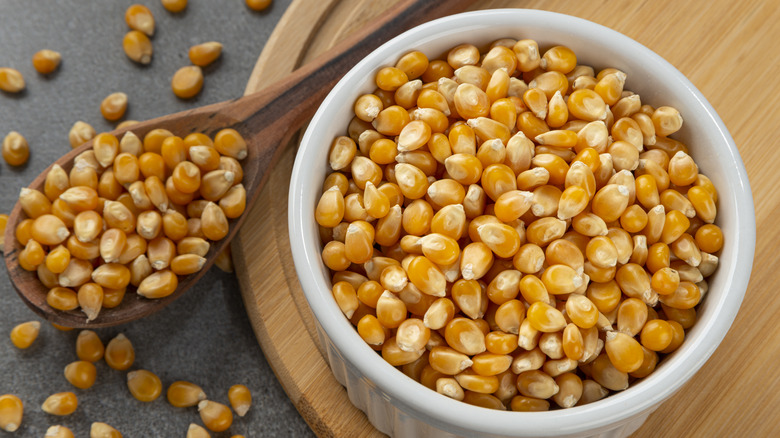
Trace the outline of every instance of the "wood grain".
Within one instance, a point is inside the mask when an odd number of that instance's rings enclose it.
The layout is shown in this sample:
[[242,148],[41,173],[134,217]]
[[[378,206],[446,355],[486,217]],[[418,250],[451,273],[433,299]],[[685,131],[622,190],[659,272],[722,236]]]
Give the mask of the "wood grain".
[[[657,410],[633,437],[774,436],[780,423],[780,377],[771,369],[780,359],[780,346],[771,341],[780,337],[780,326],[775,322],[779,304],[774,295],[780,284],[776,268],[779,258],[774,247],[780,239],[777,217],[780,213],[780,194],[775,188],[778,153],[774,141],[779,124],[769,102],[780,92],[780,46],[780,28],[774,25],[780,20],[780,2],[705,0],[678,2],[671,0],[646,1],[510,0],[479,0],[471,9],[518,7],[547,10],[578,16],[615,29],[649,47],[681,70],[702,92],[719,113],[736,141],[750,178],[756,208],[757,246],[751,281],[739,315],[721,346],[695,377]],[[248,221],[254,225],[241,231],[233,246],[242,293],[259,342],[284,387],[304,418],[319,436],[364,436],[373,430],[363,414],[349,404],[346,392],[332,377],[320,347],[312,317],[296,279],[287,239],[286,197],[294,152],[290,147],[281,158]],[[383,6],[368,0],[344,0],[322,9],[323,17],[297,9],[295,18],[277,28],[278,39],[263,52],[275,52],[304,62],[380,14]],[[256,69],[249,86],[260,86],[259,74],[286,74],[270,64],[262,70]],[[306,36],[307,44],[287,43],[301,40],[300,32],[309,23],[319,24],[319,29]]]

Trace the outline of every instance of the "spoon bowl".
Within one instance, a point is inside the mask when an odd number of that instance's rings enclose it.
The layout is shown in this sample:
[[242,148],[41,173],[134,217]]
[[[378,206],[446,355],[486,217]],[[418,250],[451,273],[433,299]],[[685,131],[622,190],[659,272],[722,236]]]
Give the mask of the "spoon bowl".
[[[291,137],[317,109],[321,101],[340,78],[366,55],[392,36],[423,22],[464,9],[472,0],[458,0],[443,2],[428,2],[424,0],[407,0],[398,3],[381,17],[280,81],[259,92],[243,97],[153,119],[111,132],[119,138],[127,131],[131,131],[141,138],[150,130],[159,128],[166,129],[181,137],[191,133],[202,133],[212,137],[221,129],[233,128],[243,136],[248,146],[248,156],[241,161],[244,174],[243,183],[247,193],[247,212],[267,180],[268,172]],[[26,217],[18,201],[9,215],[5,236],[4,255],[9,278],[18,294],[31,309],[50,322],[63,326],[80,328],[113,326],[136,320],[160,310],[180,296],[200,279],[213,263],[216,257],[228,244],[246,218],[245,214],[229,221],[229,231],[226,237],[211,244],[204,267],[196,273],[179,277],[178,288],[171,294],[161,299],[149,299],[128,292],[119,306],[111,309],[102,309],[96,319],[87,322],[86,315],[80,310],[62,311],[51,308],[46,302],[47,289],[39,280],[36,273],[22,269],[17,260],[23,247],[15,237],[16,226]],[[28,187],[42,191],[46,176],[55,163],[68,172],[72,168],[75,157],[93,147],[91,140],[60,158],[34,179]]]

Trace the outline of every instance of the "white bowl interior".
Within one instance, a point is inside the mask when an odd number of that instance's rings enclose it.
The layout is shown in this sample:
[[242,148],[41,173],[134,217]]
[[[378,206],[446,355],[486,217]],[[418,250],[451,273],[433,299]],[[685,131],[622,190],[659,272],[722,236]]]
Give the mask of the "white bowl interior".
[[[755,225],[752,198],[747,175],[736,147],[724,124],[703,96],[679,71],[653,52],[631,39],[607,28],[582,19],[543,11],[513,9],[480,11],[446,17],[415,28],[386,43],[354,67],[330,93],[311,122],[301,143],[292,176],[289,204],[290,239],[297,272],[310,305],[322,327],[352,368],[383,390],[394,404],[403,406],[435,425],[461,433],[472,430],[500,435],[543,436],[601,430],[652,408],[671,395],[705,363],[725,335],[739,308],[749,278],[755,239]],[[615,67],[627,73],[626,88],[639,94],[643,102],[655,106],[670,105],[679,109],[685,121],[683,128],[675,137],[687,144],[702,173],[710,177],[719,191],[718,224],[724,230],[725,240],[718,270],[710,279],[709,291],[700,309],[698,322],[688,333],[683,346],[659,365],[655,372],[627,390],[590,405],[552,412],[532,413],[500,412],[477,408],[444,397],[416,383],[388,364],[364,343],[332,299],[328,269],[321,263],[318,230],[313,218],[323,179],[328,171],[327,156],[332,138],[345,134],[355,97],[374,89],[373,80],[376,69],[392,64],[406,51],[420,50],[433,59],[459,43],[471,43],[480,46],[502,37],[535,39],[542,50],[560,43],[574,49],[579,62],[596,68]]]

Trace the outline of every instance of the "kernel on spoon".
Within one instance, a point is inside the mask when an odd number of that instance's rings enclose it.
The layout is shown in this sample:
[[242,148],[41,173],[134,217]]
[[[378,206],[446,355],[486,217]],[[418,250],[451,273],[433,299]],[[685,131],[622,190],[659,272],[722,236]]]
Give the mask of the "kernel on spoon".
[[[296,130],[312,115],[331,88],[348,70],[379,45],[402,31],[429,20],[462,10],[474,0],[455,0],[443,2],[431,2],[424,0],[406,0],[400,2],[380,18],[282,80],[255,94],[142,122],[128,128],[141,138],[152,129],[163,128],[183,137],[188,134],[198,132],[211,136],[223,128],[234,128],[247,140],[248,156],[241,161],[244,173],[243,184],[247,193],[247,208],[253,203],[266,180],[267,172],[275,162],[283,146],[287,144]],[[226,237],[212,244],[206,257],[207,261],[199,272],[179,278],[178,288],[171,294],[161,299],[146,299],[134,293],[127,293],[119,306],[111,309],[102,309],[97,317],[89,322],[82,310],[62,311],[53,309],[46,302],[47,289],[39,280],[36,273],[22,269],[18,262],[18,256],[23,248],[15,236],[16,227],[25,217],[18,201],[10,213],[5,235],[4,255],[9,276],[18,294],[28,306],[50,322],[69,327],[94,327],[113,326],[138,319],[158,311],[177,298],[196,282],[212,265],[216,257],[228,244],[245,218],[245,214],[229,221],[229,231]],[[55,161],[68,173],[77,155],[92,148],[92,140]],[[51,169],[52,165],[34,179],[28,187],[42,190],[46,176]],[[121,129],[113,132],[118,138],[129,129]]]

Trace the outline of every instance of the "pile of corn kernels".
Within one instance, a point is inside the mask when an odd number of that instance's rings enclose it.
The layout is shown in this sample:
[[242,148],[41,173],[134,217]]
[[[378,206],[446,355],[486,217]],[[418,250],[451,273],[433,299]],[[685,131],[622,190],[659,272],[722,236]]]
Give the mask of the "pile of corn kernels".
[[626,88],[626,73],[610,67],[600,71],[578,63],[574,51],[562,45],[541,52],[535,40],[500,39],[482,51],[469,43],[451,48],[443,59],[430,60],[420,51],[411,51],[375,74],[376,91],[357,97],[346,135],[334,139],[329,154],[330,166],[315,213],[323,244],[322,260],[331,271],[334,300],[365,342],[408,376],[447,397],[488,408],[521,411],[567,408],[593,402],[652,373],[660,359],[677,349],[696,319],[696,307],[707,290],[707,279],[716,269],[724,235],[715,222],[717,191],[709,179],[700,173],[685,144],[670,137],[682,127],[683,119],[675,107],[652,107]]
[[18,254],[19,266],[26,270],[35,272],[48,291],[45,302],[55,310],[68,311],[80,308],[90,321],[96,318],[102,309],[120,306],[129,285],[135,286],[137,294],[150,299],[163,298],[174,292],[178,285],[178,277],[198,272],[205,264],[211,241],[219,241],[229,232],[228,220],[239,217],[246,209],[246,192],[242,184],[243,171],[239,160],[247,156],[247,146],[242,136],[234,129],[222,129],[212,139],[203,134],[195,133],[181,138],[164,129],[154,129],[145,135],[143,141],[129,130],[120,139],[109,133],[98,134],[93,140],[93,148],[77,156],[69,173],[55,164],[46,176],[43,191],[25,187],[21,191],[19,202],[26,217],[15,229],[16,240],[25,247]]

